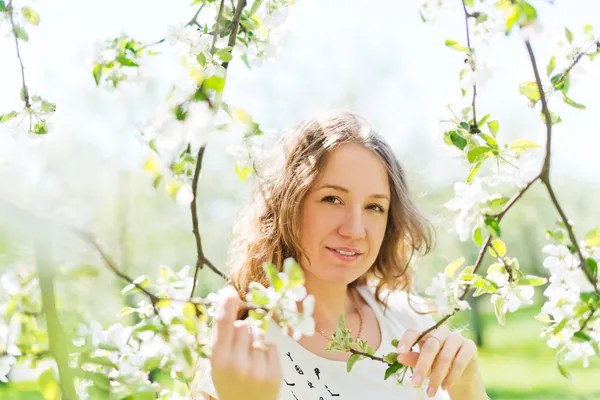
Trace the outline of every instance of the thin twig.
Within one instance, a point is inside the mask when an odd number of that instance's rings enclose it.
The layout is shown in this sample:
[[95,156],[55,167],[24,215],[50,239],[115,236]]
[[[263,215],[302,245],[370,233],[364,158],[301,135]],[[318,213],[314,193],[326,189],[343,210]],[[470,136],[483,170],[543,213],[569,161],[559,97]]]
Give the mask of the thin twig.
[[[546,154],[540,178],[544,184],[547,190],[553,204],[560,216],[568,233],[570,240],[575,249],[579,259],[581,267],[590,283],[594,286],[594,290],[600,294],[600,290],[597,286],[597,280],[588,268],[585,258],[582,253],[572,227],[555,194],[550,181],[550,166],[551,154],[552,132],[552,125],[551,116],[544,93],[538,68],[534,53],[531,45],[529,41],[525,39],[525,43],[529,56],[538,88],[542,105],[542,112],[545,118],[546,126]],[[574,65],[579,59],[572,64]]]
[[12,1],[10,1],[7,6],[7,11],[11,23],[13,36],[14,38],[17,55],[20,64],[22,81],[23,99],[24,100],[26,109],[30,109],[31,107],[29,95],[25,79],[25,69],[23,61],[21,56],[20,51],[19,43],[16,31],[16,27],[13,14],[14,10],[12,5]]
[[[464,12],[465,18],[465,24],[467,43],[469,51],[469,64],[473,73],[477,72],[474,60],[474,52],[471,46],[470,34],[469,25],[469,19],[471,15],[468,13],[465,2],[466,1],[462,0],[462,4]],[[478,130],[476,111],[476,104],[477,88],[474,80],[473,86],[472,107],[473,123],[471,127],[471,133],[478,133],[479,129]]]

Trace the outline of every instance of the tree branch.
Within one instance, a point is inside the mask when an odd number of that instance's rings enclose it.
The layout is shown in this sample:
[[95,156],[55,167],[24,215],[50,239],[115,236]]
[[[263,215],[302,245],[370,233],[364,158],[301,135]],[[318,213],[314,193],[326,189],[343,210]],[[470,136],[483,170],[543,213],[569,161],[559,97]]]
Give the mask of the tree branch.
[[13,14],[14,10],[12,5],[12,1],[10,1],[7,6],[7,10],[12,28],[12,32],[15,44],[17,55],[20,65],[22,82],[23,98],[25,106],[28,110],[31,106],[30,99],[25,79],[25,69],[23,61],[20,52],[18,37],[16,31],[16,27]]
[[[465,24],[467,43],[469,51],[468,58],[469,56],[469,64],[473,73],[477,72],[474,60],[474,51],[471,45],[469,23],[469,19],[471,16],[467,10],[466,5],[464,0],[461,0],[462,4],[465,18]],[[470,133],[479,133],[479,129],[477,123],[476,108],[476,104],[477,88],[474,80],[473,86],[472,107],[473,123],[470,129]]]
[[[594,290],[600,294],[600,290],[597,286],[597,280],[588,268],[585,258],[582,253],[573,229],[555,194],[550,181],[550,165],[551,155],[552,133],[552,125],[551,116],[544,93],[537,64],[533,50],[529,40],[524,40],[529,56],[538,88],[542,105],[542,112],[545,118],[546,126],[546,154],[540,178],[544,184],[547,190],[553,204],[560,216],[567,230],[571,242],[575,249],[579,259],[581,267],[590,283],[594,286]],[[573,66],[578,62],[581,57],[579,57],[573,62]]]

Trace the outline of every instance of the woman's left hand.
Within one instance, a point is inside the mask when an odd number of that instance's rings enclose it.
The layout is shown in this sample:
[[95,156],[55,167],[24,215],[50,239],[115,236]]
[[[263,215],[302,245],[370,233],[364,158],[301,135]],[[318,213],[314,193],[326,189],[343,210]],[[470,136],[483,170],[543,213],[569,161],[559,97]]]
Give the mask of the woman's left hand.
[[411,383],[416,386],[420,386],[425,378],[429,376],[429,384],[426,392],[429,397],[433,397],[440,387],[448,391],[452,399],[476,400],[488,398],[485,392],[478,365],[477,348],[473,341],[464,337],[458,332],[452,332],[444,325],[430,332],[419,341],[420,352],[409,351],[422,332],[408,329],[404,334],[398,345],[398,362],[414,367],[413,376]]

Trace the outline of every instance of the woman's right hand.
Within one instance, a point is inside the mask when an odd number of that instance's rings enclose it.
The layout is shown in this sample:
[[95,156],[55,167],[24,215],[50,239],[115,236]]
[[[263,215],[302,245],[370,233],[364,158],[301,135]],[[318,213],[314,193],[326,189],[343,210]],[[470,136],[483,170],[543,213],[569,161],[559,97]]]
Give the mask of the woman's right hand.
[[267,342],[263,348],[254,347],[253,342],[258,338],[251,333],[247,323],[236,319],[240,300],[236,290],[230,285],[223,293],[213,338],[213,346],[211,360],[212,378],[219,400],[277,400],[283,376],[278,353],[276,346]]

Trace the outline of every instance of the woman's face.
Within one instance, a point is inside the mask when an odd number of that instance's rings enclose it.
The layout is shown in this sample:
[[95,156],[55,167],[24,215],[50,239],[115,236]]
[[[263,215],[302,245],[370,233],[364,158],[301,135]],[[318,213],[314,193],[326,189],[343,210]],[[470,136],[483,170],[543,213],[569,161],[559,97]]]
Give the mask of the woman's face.
[[339,147],[329,154],[325,167],[304,200],[303,204],[301,243],[310,260],[301,260],[307,280],[315,279],[319,281],[348,284],[364,274],[373,264],[379,252],[386,229],[390,195],[388,176],[384,165],[373,152],[359,145],[347,144]]

